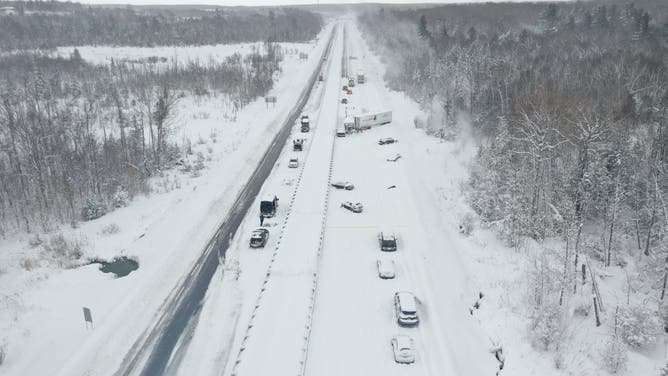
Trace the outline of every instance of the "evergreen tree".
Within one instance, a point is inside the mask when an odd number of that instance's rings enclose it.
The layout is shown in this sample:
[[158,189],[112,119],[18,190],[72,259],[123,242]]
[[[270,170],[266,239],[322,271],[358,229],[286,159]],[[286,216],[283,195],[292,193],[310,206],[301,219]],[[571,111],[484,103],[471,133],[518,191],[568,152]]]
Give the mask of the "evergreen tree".
[[431,39],[431,35],[427,28],[427,21],[425,15],[422,15],[419,20],[418,31],[419,34],[422,38],[427,39]]
[[649,28],[650,16],[648,12],[647,11],[643,13],[641,20],[641,31],[643,34],[647,34],[649,32]]

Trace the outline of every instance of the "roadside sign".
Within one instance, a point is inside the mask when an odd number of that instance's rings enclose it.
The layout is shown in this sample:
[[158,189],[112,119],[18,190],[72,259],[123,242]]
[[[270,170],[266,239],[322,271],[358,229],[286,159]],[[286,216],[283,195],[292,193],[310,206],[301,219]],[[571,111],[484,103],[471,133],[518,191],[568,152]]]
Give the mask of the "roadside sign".
[[91,310],[89,308],[85,307],[83,307],[83,312],[86,325],[86,328],[89,328],[88,327],[89,322],[92,329],[93,327],[93,323]]

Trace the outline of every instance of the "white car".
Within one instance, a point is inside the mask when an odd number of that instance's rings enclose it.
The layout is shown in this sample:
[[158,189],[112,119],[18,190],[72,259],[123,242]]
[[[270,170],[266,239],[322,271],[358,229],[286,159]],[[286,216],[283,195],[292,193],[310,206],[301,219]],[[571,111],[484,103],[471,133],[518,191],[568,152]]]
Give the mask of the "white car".
[[395,264],[393,260],[379,259],[377,261],[378,276],[382,279],[391,279],[395,278]]
[[336,132],[336,136],[339,137],[346,137],[346,133],[345,128],[337,128]]
[[412,338],[406,335],[396,335],[391,341],[392,346],[395,360],[397,363],[407,364],[415,362],[415,355],[414,346]]
[[342,207],[351,211],[355,213],[361,213],[363,210],[363,206],[361,203],[357,202],[358,203],[353,203],[348,201],[341,203],[341,207]]
[[289,160],[288,167],[291,168],[297,168],[299,166],[299,162],[297,158],[292,158]]

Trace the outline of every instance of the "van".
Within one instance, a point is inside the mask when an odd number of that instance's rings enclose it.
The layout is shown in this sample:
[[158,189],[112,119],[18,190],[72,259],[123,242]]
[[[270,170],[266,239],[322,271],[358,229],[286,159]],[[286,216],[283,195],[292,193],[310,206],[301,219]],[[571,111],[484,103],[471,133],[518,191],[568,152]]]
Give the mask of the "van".
[[394,296],[394,302],[398,325],[402,326],[414,326],[418,325],[419,321],[415,296],[409,292],[396,292]]

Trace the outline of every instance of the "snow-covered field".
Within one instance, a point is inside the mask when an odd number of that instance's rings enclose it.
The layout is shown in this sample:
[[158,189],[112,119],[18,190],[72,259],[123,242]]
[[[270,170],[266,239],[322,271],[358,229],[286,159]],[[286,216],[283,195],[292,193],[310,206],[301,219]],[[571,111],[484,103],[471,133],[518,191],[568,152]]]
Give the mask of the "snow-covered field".
[[[255,50],[263,51],[263,43],[253,43],[224,44],[195,46],[132,47],[108,46],[92,46],[60,47],[54,52],[54,56],[68,57],[73,53],[75,48],[78,50],[83,60],[93,64],[108,64],[113,60],[117,62],[124,62],[132,64],[141,64],[145,63],[160,68],[174,62],[185,65],[191,62],[198,62],[206,65],[209,61],[216,62],[222,62],[227,57],[237,53],[243,56],[251,53]],[[286,55],[294,55],[300,52],[311,52],[314,43],[279,43]]]
[[[176,135],[191,138],[194,153],[200,152],[207,158],[206,167],[197,178],[174,173],[154,181],[157,194],[135,199],[129,207],[119,209],[97,220],[85,223],[76,229],[61,229],[66,237],[83,239],[84,243],[84,256],[108,259],[121,254],[138,259],[139,269],[119,280],[100,272],[96,264],[68,270],[35,261],[37,265],[30,272],[21,267],[21,261],[36,253],[27,245],[28,237],[22,236],[0,241],[0,283],[3,287],[0,296],[0,342],[6,353],[1,374],[14,375],[89,375],[113,373],[134,341],[149,325],[161,304],[197,257],[233,203],[237,194],[262,156],[261,150],[266,149],[306,84],[310,72],[318,63],[332,26],[323,29],[319,43],[303,46],[310,59],[300,62],[296,56],[286,56],[282,76],[270,94],[278,98],[277,106],[267,108],[262,98],[244,108],[234,123],[226,119],[222,104],[216,98],[198,103],[186,98],[181,103]],[[93,329],[87,328],[83,321],[82,307],[91,308],[94,322]],[[102,229],[112,224],[118,225],[118,233],[104,234]]]

